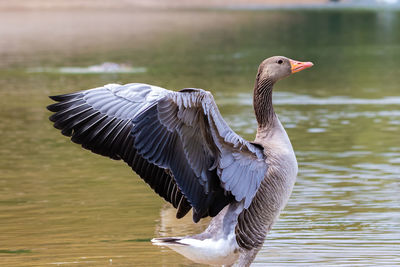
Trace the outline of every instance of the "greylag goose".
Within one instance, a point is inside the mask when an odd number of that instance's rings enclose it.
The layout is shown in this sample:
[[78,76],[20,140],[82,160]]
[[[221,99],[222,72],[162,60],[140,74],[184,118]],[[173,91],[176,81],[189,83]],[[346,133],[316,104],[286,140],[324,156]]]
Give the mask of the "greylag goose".
[[274,56],[263,61],[259,66],[254,88],[254,108],[258,126],[255,140],[250,142],[237,135],[224,121],[210,92],[201,89],[187,88],[177,92],[146,84],[135,83],[123,85],[109,84],[102,87],[50,97],[57,102],[47,107],[53,114],[49,119],[54,123],[54,127],[61,130],[62,134],[71,137],[72,141],[95,153],[118,160],[122,159],[157,193],[177,209],[176,218],[182,218],[193,208],[193,221],[197,222],[202,218],[209,216],[213,217],[208,227],[203,233],[184,237],[155,238],[151,241],[157,245],[167,246],[195,262],[214,265],[228,265],[249,266],[262,246],[267,234],[287,202],[295,182],[298,168],[294,152],[287,134],[274,111],[272,103],[272,88],[277,81],[294,73],[313,66],[312,62],[300,62],[281,56]]

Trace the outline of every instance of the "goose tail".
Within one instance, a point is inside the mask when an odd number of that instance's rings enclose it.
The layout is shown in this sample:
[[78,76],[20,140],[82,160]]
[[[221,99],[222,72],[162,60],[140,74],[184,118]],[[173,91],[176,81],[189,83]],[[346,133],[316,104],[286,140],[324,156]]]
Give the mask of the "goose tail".
[[184,237],[176,237],[154,238],[150,241],[155,245],[168,247],[173,250],[191,260],[198,263],[217,265],[229,265],[234,263],[238,257],[238,251],[236,241],[231,239],[202,239],[197,236],[188,236]]

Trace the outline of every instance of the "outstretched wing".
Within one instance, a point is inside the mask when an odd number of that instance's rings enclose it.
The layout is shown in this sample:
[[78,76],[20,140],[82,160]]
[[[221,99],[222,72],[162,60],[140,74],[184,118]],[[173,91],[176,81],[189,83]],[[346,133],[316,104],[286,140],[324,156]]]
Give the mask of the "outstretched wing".
[[71,137],[72,141],[79,144],[95,153],[118,160],[122,159],[150,185],[152,189],[177,209],[177,217],[180,218],[186,215],[191,206],[178,187],[170,172],[146,161],[140,156],[132,145],[134,140],[130,133],[132,126],[131,119],[142,110],[161,98],[166,94],[166,90],[158,87],[140,84],[128,84],[123,86],[116,84],[108,84],[103,87],[62,95],[49,97],[58,102],[47,107],[50,111],[55,112],[49,119],[54,123],[54,127],[61,130],[62,134]]
[[49,110],[57,113],[50,117],[56,128],[61,129],[64,135],[71,136],[73,141],[96,153],[125,161],[159,194],[178,208],[178,215],[184,216],[192,205],[194,209],[194,222],[207,215],[214,216],[235,197],[236,201],[244,201],[245,209],[249,206],[252,199],[257,191],[267,169],[262,149],[241,138],[228,127],[220,114],[211,94],[201,89],[185,89],[179,92],[175,92],[144,84],[130,84],[122,86],[116,84],[52,98],[60,103],[49,106]]

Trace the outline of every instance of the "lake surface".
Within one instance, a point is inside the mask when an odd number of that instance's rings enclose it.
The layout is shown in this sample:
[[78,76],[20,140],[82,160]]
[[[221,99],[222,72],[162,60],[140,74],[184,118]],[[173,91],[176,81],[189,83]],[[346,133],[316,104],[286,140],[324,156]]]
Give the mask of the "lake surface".
[[[298,180],[288,205],[269,235],[253,266],[400,266],[400,13],[388,10],[370,11],[345,10],[237,11],[214,11],[158,11],[150,12],[108,11],[3,12],[0,16],[0,169],[0,266],[197,266],[169,249],[152,246],[149,239],[160,236],[184,235],[200,232],[208,222],[193,225],[189,216],[180,221],[175,219],[174,210],[165,203],[123,163],[93,154],[72,143],[53,128],[47,118],[51,114],[44,108],[52,102],[46,96],[97,87],[107,83],[144,82],[176,90],[186,87],[197,87],[212,91],[224,117],[234,130],[250,140],[254,138],[256,127],[252,106],[252,89],[258,65],[264,58],[274,55],[283,55],[302,61],[313,61],[316,66],[279,83],[275,88],[274,98],[275,108],[291,139],[299,164]],[[131,73],[87,73],[87,67],[113,61],[131,67]]]

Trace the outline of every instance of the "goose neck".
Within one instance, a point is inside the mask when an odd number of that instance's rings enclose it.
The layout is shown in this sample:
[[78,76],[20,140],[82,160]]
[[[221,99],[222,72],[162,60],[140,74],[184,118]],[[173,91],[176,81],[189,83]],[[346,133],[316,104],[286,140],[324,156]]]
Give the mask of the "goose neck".
[[272,90],[274,84],[272,80],[268,78],[260,79],[260,77],[257,77],[254,89],[253,101],[255,113],[259,128],[263,128],[271,126],[273,124],[276,117],[273,107],[272,100]]

